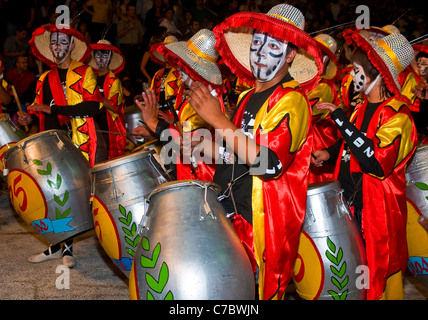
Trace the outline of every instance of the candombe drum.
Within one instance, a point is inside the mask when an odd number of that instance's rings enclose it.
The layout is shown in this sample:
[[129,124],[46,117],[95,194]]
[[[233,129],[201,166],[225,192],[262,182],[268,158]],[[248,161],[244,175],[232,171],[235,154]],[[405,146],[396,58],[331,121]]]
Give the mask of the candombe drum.
[[8,114],[0,114],[0,176],[2,176],[4,167],[3,162],[6,151],[10,149],[19,141],[27,137],[27,134],[12,122]]
[[418,222],[419,217],[423,216],[428,218],[428,145],[424,145],[417,148],[406,170],[405,174],[407,183],[406,190],[407,210],[408,208],[407,221],[407,236],[409,259],[408,268],[418,281],[428,288],[428,233]]
[[[131,134],[134,129],[139,126],[146,126],[143,122],[141,111],[137,106],[134,105],[129,107],[125,108],[124,112],[126,132]],[[126,143],[126,153],[129,154],[135,147],[139,146],[142,142],[140,139],[136,139],[133,135],[128,135]]]
[[137,229],[146,210],[145,195],[150,193],[158,185],[171,180],[155,159],[153,150],[147,150],[119,157],[97,164],[91,169],[92,181],[92,210],[96,234],[105,252],[128,278],[135,252],[140,237]]
[[364,272],[359,269],[366,265],[366,257],[364,245],[356,223],[353,219],[349,210],[342,200],[342,193],[339,181],[327,181],[308,185],[307,200],[307,207],[299,244],[298,253],[295,264],[293,277],[297,292],[301,298],[308,300],[365,300],[365,291],[362,284],[363,280],[358,281],[357,277]]
[[136,252],[129,280],[130,299],[153,300],[192,300],[199,299],[203,300],[254,299],[255,288],[253,272],[248,257],[223,208],[217,198],[220,188],[213,183],[196,180],[181,180],[163,184],[155,189],[148,197],[149,203],[149,208],[142,222],[141,239]]
[[30,225],[51,244],[62,242],[86,231],[93,229],[93,221],[90,206],[90,165],[85,157],[72,141],[68,137],[64,131],[58,130],[49,130],[31,136],[20,141],[6,153],[7,179],[11,203],[16,211],[26,223]]

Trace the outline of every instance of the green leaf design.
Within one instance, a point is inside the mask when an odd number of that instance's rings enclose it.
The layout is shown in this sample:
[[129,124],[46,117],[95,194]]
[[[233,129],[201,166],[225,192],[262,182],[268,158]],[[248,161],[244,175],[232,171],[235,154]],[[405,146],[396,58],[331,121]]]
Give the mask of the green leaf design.
[[340,268],[339,270],[334,267],[335,266],[330,266],[330,269],[333,273],[334,274],[340,278],[342,278],[346,272],[346,262],[344,262]]
[[[341,291],[345,288],[349,281],[349,278],[346,274],[347,266],[346,261],[342,261],[343,257],[343,251],[341,247],[337,248],[336,244],[327,236],[327,245],[329,249],[325,251],[326,258],[333,264],[329,266],[334,276],[331,277],[330,280],[333,285]],[[343,292],[336,292],[330,289],[328,292],[334,300],[344,300],[347,298],[348,288]]]
[[330,251],[334,252],[336,251],[336,247],[334,243],[333,243],[329,237],[327,237],[327,245],[330,250]]
[[428,190],[428,185],[422,182],[416,182],[414,183],[416,187],[417,187],[421,190]]
[[54,200],[58,205],[63,206],[64,206],[66,202],[67,202],[69,198],[69,194],[68,190],[64,193],[64,197],[62,201],[57,195],[54,195]]
[[51,188],[55,189],[59,189],[61,185],[62,181],[61,175],[57,174],[56,181],[56,183],[52,182],[51,180],[47,180],[47,182]]
[[146,257],[142,255],[140,261],[142,267],[147,268],[154,268],[157,262],[157,260],[160,254],[161,248],[161,246],[159,242],[154,249],[151,258]]
[[125,241],[130,245],[135,248],[138,244],[139,240],[139,236],[135,237],[133,240],[130,238],[125,236]]
[[55,208],[56,215],[56,219],[61,219],[65,218],[70,214],[71,210],[71,208],[69,208],[65,211],[62,214],[61,211],[57,208]]
[[32,162],[36,165],[38,165],[39,166],[44,164],[39,160],[37,159],[32,159],[34,160]]
[[[46,170],[37,169],[37,172],[41,175],[50,175],[52,171],[52,166],[50,162],[48,162],[47,165]],[[38,163],[42,164],[40,160],[33,160],[33,162],[36,161],[38,161],[37,165],[39,165]]]
[[148,251],[150,249],[149,240],[147,237],[143,237],[142,240],[142,248],[146,251]]
[[146,281],[149,287],[154,291],[158,293],[161,293],[166,285],[167,282],[169,277],[169,272],[167,264],[163,262],[158,276],[158,280],[157,280],[151,275],[147,273],[146,274]]
[[119,204],[119,210],[121,214],[125,217],[126,217],[126,210],[123,206]]
[[129,212],[126,219],[124,218],[119,218],[119,221],[127,226],[129,226],[131,224],[132,220],[132,214],[133,213]]

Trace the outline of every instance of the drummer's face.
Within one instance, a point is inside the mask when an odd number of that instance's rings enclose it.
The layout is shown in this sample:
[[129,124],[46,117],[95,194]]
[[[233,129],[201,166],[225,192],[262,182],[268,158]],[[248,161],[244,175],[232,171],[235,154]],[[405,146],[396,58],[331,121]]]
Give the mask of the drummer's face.
[[357,92],[361,92],[365,89],[367,82],[367,77],[362,66],[356,63],[354,63],[354,68],[351,72],[351,76],[353,77],[354,90]]
[[282,67],[286,61],[286,55],[287,43],[279,41],[263,33],[255,32],[253,36],[250,51],[250,62],[253,74],[258,81],[263,82],[271,81],[281,67]]
[[111,51],[109,50],[96,50],[94,53],[94,58],[98,67],[100,71],[104,71],[108,66],[110,61],[111,53]]
[[191,84],[193,80],[192,79],[185,71],[179,68],[177,70],[179,71],[180,75],[181,78],[183,83],[188,87],[190,87]]
[[420,57],[417,61],[417,66],[419,75],[421,76],[425,76],[427,75],[428,59],[428,58],[422,57]]
[[70,50],[70,41],[69,36],[63,33],[57,32],[53,32],[51,33],[50,44],[50,49],[55,59],[60,60],[62,60],[69,54]]

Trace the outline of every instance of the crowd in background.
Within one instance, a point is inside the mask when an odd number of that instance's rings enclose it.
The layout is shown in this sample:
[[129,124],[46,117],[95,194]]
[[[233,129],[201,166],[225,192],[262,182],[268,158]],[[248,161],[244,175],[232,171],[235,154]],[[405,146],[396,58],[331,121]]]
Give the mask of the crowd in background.
[[[44,24],[55,23],[59,15],[56,11],[58,5],[67,5],[70,10],[70,25],[84,35],[89,43],[95,43],[104,37],[120,49],[126,58],[126,66],[120,75],[127,100],[126,105],[132,105],[134,95],[140,92],[144,83],[150,83],[152,76],[161,66],[144,57],[152,44],[162,41],[168,35],[174,35],[179,40],[187,40],[201,28],[213,29],[217,24],[232,14],[241,11],[252,11],[265,13],[274,5],[282,1],[276,0],[79,0],[24,0],[18,1],[0,0],[0,43],[4,78],[15,85],[21,98],[21,104],[29,104],[34,100],[36,78],[47,68],[34,58],[28,43],[32,33],[38,27]],[[306,20],[306,31],[314,35],[321,30],[325,33],[330,33],[340,41],[342,28],[334,27],[342,24],[347,26],[359,16],[355,11],[356,6],[364,4],[370,9],[370,25],[381,26],[393,23],[410,41],[425,34],[428,29],[424,13],[416,5],[397,0],[391,1],[358,1],[334,0],[328,1],[294,0],[286,2],[302,10]]]

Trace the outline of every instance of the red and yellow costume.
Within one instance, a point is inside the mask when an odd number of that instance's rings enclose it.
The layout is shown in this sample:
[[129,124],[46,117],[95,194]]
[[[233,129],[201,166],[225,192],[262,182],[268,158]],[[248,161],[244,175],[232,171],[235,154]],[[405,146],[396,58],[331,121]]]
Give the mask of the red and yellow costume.
[[[362,171],[363,201],[364,205],[362,219],[363,236],[366,244],[367,261],[370,272],[369,277],[369,288],[367,292],[367,299],[380,299],[385,288],[387,278],[401,270],[403,275],[406,269],[408,260],[407,252],[406,227],[407,213],[405,191],[406,186],[405,171],[407,162],[414,152],[417,141],[417,136],[411,115],[406,103],[391,97],[381,105],[373,116],[368,127],[366,137],[374,141],[374,156],[382,167],[384,173],[384,177],[377,177],[363,172],[352,154],[350,159],[351,173]],[[350,119],[359,130],[367,103],[366,102],[357,106]],[[336,165],[336,178],[340,165]]]
[[[254,126],[257,130],[253,136],[258,144],[264,145],[276,153],[282,165],[282,170],[280,175],[274,179],[264,180],[254,174],[252,189],[253,228],[242,219],[234,219],[234,226],[248,247],[252,249],[260,271],[259,282],[259,293],[261,299],[282,299],[286,287],[290,281],[297,252],[301,227],[305,216],[306,196],[312,139],[310,120],[311,110],[308,100],[297,82],[293,80],[280,85],[263,105],[257,113]],[[240,126],[247,101],[251,95],[244,92],[238,102],[238,109],[234,118],[235,125]]]
[[[43,82],[48,80],[52,93],[52,95],[56,105],[63,106],[67,105],[71,106],[86,101],[95,101],[100,102],[100,108],[103,100],[100,91],[98,90],[96,77],[91,67],[77,61],[72,60],[66,76],[66,99],[59,77],[57,67],[54,68],[42,74],[38,80],[36,90],[35,104],[43,104]],[[61,126],[65,123],[70,122],[72,129],[72,139],[89,161],[92,167],[95,163],[96,143],[96,135],[94,122],[93,118],[73,118],[65,116],[58,116]],[[44,131],[44,113],[38,111],[37,115],[39,119],[39,131]]]

